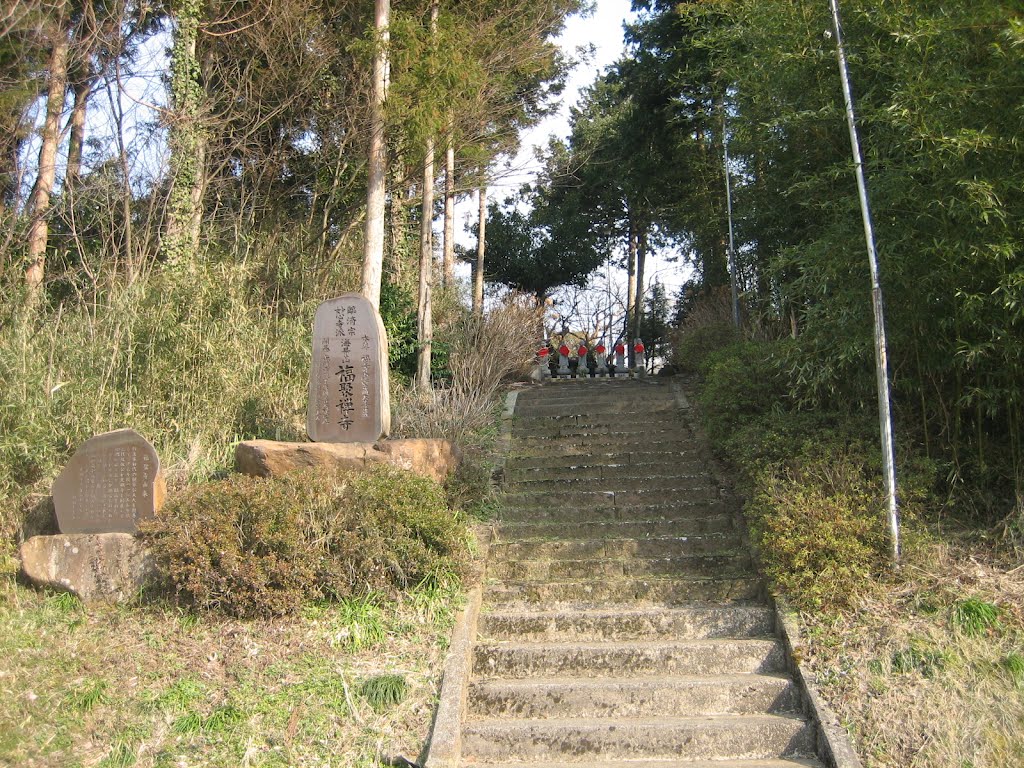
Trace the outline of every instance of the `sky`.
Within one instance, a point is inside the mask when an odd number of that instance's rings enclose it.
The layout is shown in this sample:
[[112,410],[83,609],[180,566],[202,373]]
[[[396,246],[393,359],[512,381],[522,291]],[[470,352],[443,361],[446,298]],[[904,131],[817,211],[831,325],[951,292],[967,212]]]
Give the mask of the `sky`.
[[520,154],[511,162],[512,172],[498,181],[494,186],[496,195],[505,195],[515,191],[524,181],[532,181],[540,167],[535,158],[535,148],[546,146],[550,136],[555,135],[564,139],[568,137],[570,107],[576,104],[582,91],[593,83],[598,74],[621,57],[624,47],[624,23],[634,17],[630,9],[630,0],[598,0],[594,13],[586,17],[573,16],[567,22],[559,43],[565,54],[575,60],[581,59],[581,50],[593,45],[593,52],[570,72],[558,111],[524,134]]

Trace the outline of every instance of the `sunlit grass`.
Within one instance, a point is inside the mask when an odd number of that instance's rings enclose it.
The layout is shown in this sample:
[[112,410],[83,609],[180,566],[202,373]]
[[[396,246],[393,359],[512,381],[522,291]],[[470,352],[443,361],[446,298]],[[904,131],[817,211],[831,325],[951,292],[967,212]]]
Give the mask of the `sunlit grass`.
[[[124,609],[84,606],[66,596],[37,594],[6,579],[0,585],[0,654],[6,661],[0,680],[0,765],[58,768],[93,765],[105,768],[193,766],[377,766],[378,750],[417,755],[426,740],[458,592],[435,589],[388,600],[378,597],[310,607],[303,616],[285,620],[249,622],[212,619],[157,606]],[[338,641],[342,629],[360,641]]]

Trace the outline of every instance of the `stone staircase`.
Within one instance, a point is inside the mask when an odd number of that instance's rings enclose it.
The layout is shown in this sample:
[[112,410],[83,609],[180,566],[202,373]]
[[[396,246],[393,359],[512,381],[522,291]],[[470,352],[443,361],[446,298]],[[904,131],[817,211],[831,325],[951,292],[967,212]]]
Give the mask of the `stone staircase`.
[[491,547],[461,731],[461,765],[494,768],[578,768],[790,768],[825,765],[815,757],[816,729],[801,713],[801,693],[787,672],[787,658],[732,508],[723,501],[674,387],[656,381],[585,381],[553,384],[518,394],[502,519]]

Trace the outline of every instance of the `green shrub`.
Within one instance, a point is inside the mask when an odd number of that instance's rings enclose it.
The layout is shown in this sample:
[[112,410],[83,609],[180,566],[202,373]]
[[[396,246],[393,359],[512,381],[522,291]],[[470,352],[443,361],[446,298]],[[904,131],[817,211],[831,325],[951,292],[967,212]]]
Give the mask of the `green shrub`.
[[737,342],[709,354],[703,362],[704,384],[699,400],[708,433],[720,439],[726,437],[752,418],[785,404],[785,388],[773,355],[775,344],[760,342]]
[[764,469],[755,480],[755,493],[746,507],[766,575],[801,607],[810,609],[837,608],[849,605],[870,586],[874,577],[884,569],[887,555],[887,541],[881,480],[865,471],[865,460],[858,448],[817,443],[785,465]]
[[679,371],[691,373],[700,373],[708,356],[717,351],[737,342],[740,336],[731,321],[720,320],[704,325],[682,328],[673,336],[671,363]]
[[362,595],[372,591],[386,592],[438,578],[461,578],[468,564],[467,534],[461,517],[447,507],[442,489],[432,481],[392,467],[379,466],[365,472],[336,475],[307,471],[273,479],[239,477],[193,486],[174,497],[157,519],[143,526],[159,570],[180,600],[201,610],[219,611],[238,617],[273,616],[296,612],[308,600]]
[[462,515],[451,510],[447,505],[443,489],[433,481],[396,468],[381,465],[366,472],[351,475],[337,504],[349,515],[350,525],[359,533],[359,548],[353,552],[335,552],[333,547],[327,548],[335,566],[355,565],[350,578],[341,581],[336,592],[342,594],[395,587],[407,588],[429,579],[443,581],[451,574],[461,577],[468,567],[468,535]]
[[167,578],[181,600],[202,610],[214,610],[241,617],[289,614],[315,591],[315,576],[320,569],[319,554],[306,540],[303,522],[308,508],[314,503],[318,483],[296,484],[291,477],[280,482],[233,476],[228,480],[194,485],[172,497],[159,518],[142,526],[160,573]]

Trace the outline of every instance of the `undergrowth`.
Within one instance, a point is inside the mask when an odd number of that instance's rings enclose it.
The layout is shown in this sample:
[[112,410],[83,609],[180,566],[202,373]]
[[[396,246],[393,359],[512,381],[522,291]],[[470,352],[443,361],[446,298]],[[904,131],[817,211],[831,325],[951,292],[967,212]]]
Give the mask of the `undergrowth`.
[[405,754],[415,761],[426,740],[458,597],[452,588],[425,585],[401,594],[308,604],[300,615],[265,621],[246,621],[184,611],[160,602],[133,607],[84,606],[68,595],[49,595],[20,587],[10,576],[0,576],[0,654],[6,660],[0,680],[0,765],[51,768],[124,765],[139,768],[271,766],[345,766],[371,768],[387,763],[385,755]]
[[253,438],[296,439],[302,435],[309,361],[309,325],[315,305],[302,306],[281,317],[253,300],[245,267],[212,263],[195,275],[153,276],[127,286],[119,284],[61,304],[29,307],[17,296],[5,297],[0,310],[0,538],[7,547],[20,527],[33,494],[47,494],[51,481],[81,443],[99,432],[132,427],[154,443],[172,487],[228,468],[234,441]]
[[1024,659],[1024,575],[1012,548],[999,547],[998,531],[984,530],[971,510],[957,510],[944,490],[949,464],[926,455],[906,429],[897,436],[897,468],[904,554],[898,570],[892,563],[875,414],[836,405],[804,411],[792,397],[786,367],[788,340],[771,342],[740,342],[701,352],[703,381],[698,399],[705,428],[717,452],[737,469],[737,483],[763,572],[800,615],[807,645],[797,650],[813,671],[822,693],[850,731],[865,768],[995,768],[1024,764]]

